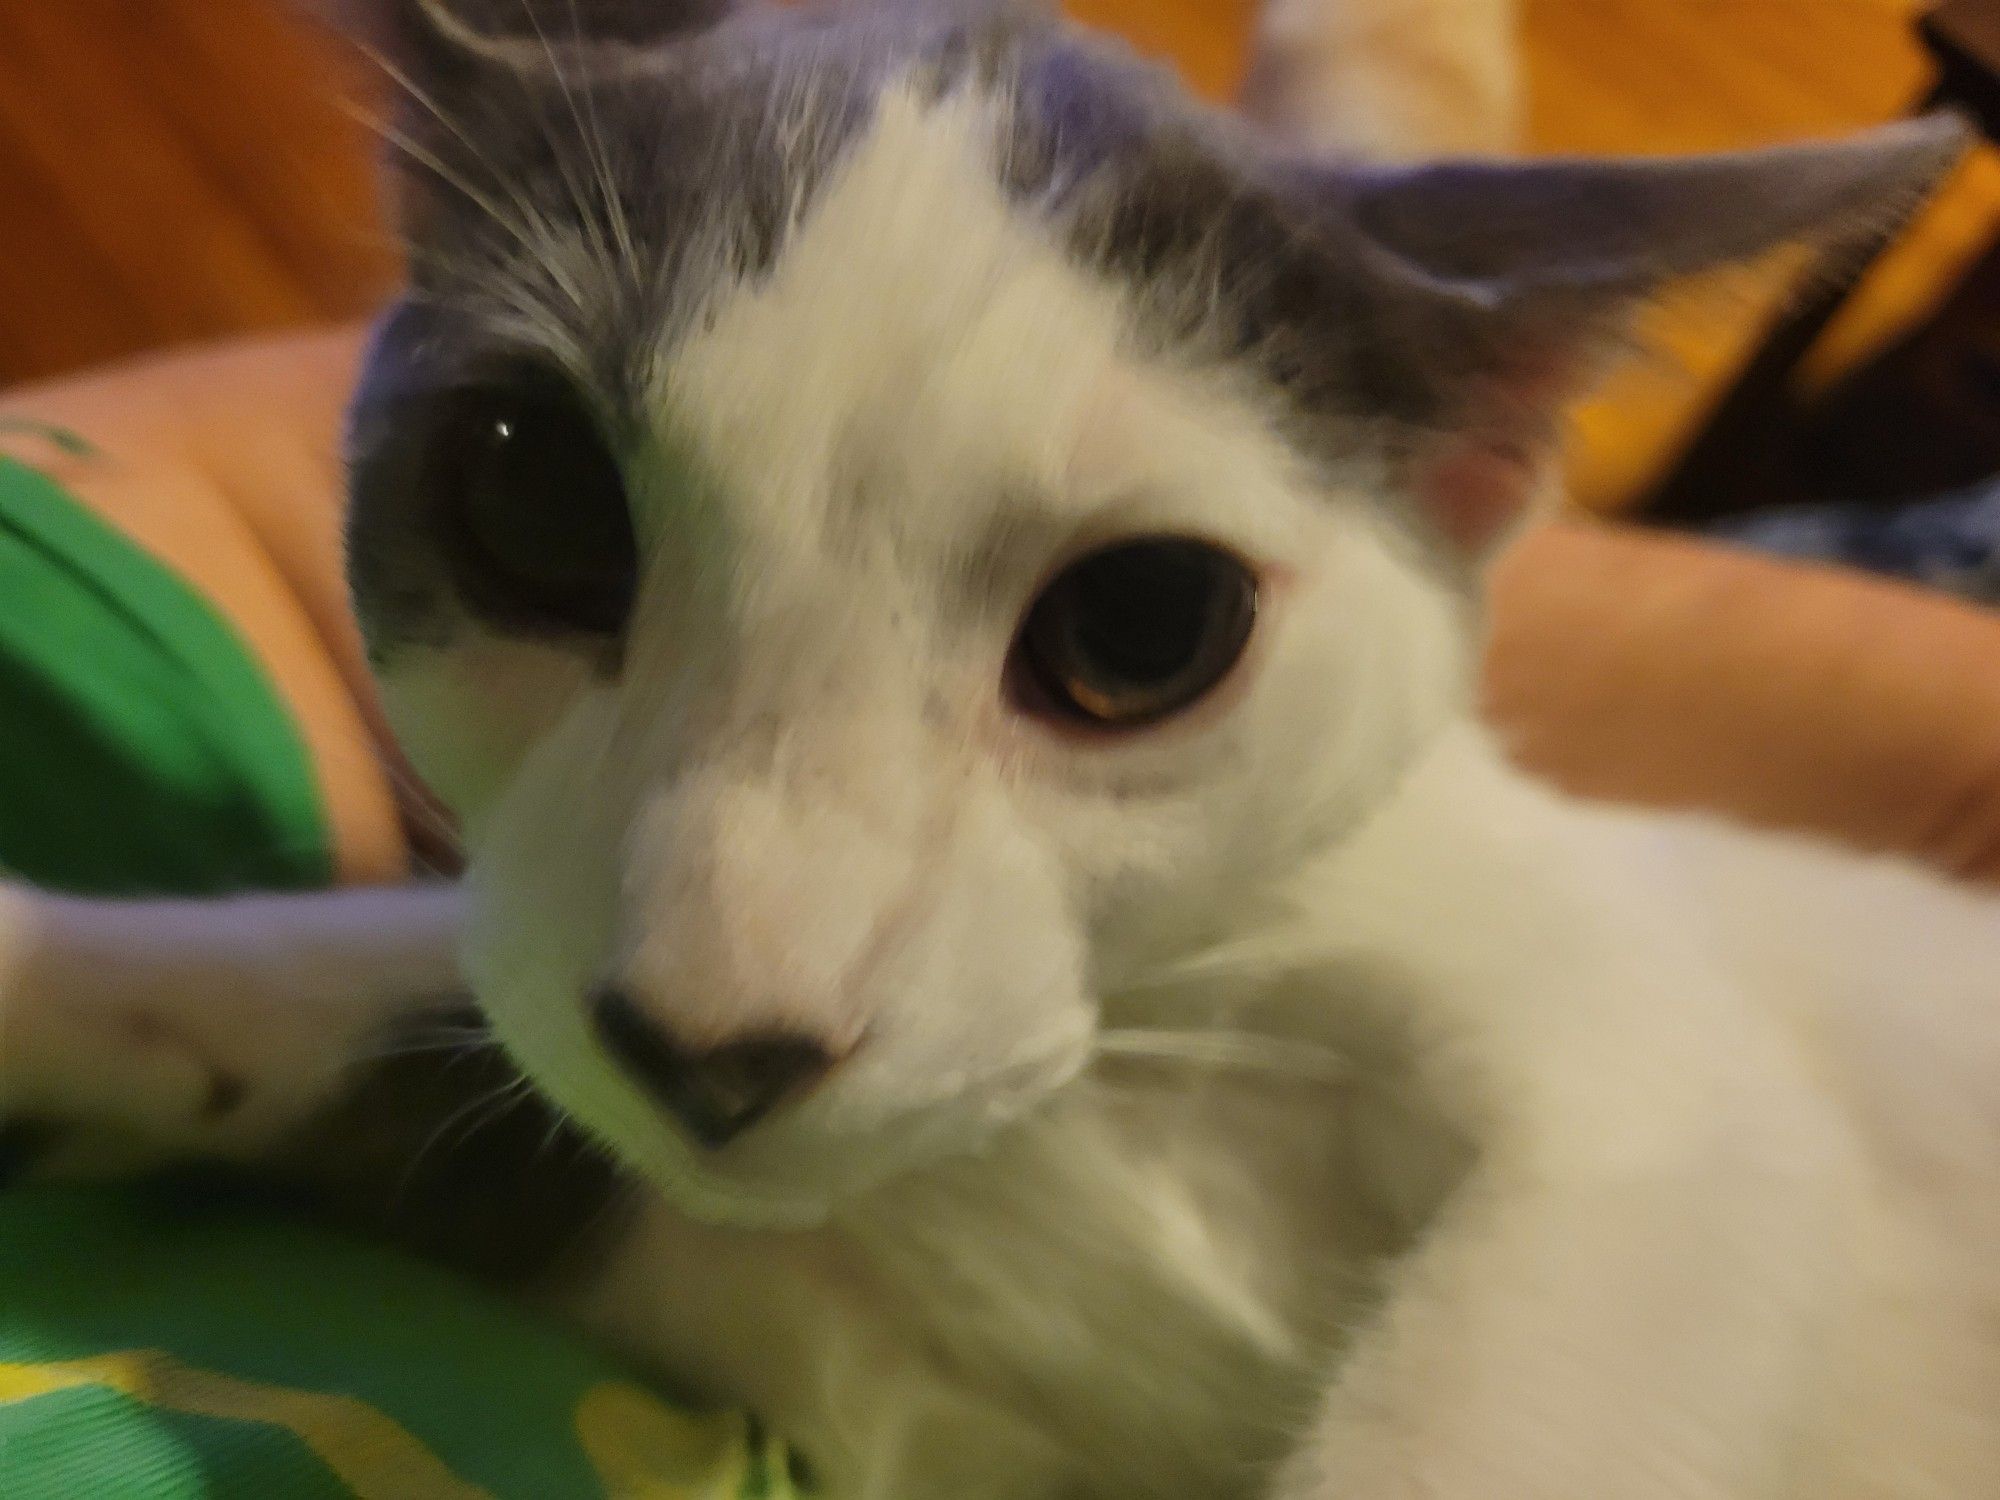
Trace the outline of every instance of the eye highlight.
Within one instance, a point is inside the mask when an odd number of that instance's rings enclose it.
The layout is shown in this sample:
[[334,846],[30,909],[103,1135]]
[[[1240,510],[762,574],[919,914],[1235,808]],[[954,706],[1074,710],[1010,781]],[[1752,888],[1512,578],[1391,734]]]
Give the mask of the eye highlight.
[[593,635],[616,635],[629,618],[637,585],[637,548],[622,471],[592,416],[566,382],[551,374],[533,371],[459,389],[440,396],[423,461],[422,488],[446,529],[461,579],[476,603],[539,628]]
[[1035,715],[1060,723],[1103,730],[1133,731],[1153,726],[1195,705],[1223,681],[1243,655],[1255,625],[1258,600],[1257,578],[1243,561],[1220,547],[1187,538],[1153,537],[1125,541],[1088,554],[1065,569],[1034,602],[1017,640],[1008,670],[1018,699]]

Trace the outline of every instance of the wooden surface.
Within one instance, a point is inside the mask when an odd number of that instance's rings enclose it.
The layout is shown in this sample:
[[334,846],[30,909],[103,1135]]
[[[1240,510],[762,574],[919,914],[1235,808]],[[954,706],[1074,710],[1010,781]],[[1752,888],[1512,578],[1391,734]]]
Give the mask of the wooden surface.
[[[1929,85],[1929,66],[1911,27],[1922,0],[1526,0],[1524,32],[1532,143],[1539,149],[1622,152],[1718,149],[1839,131],[1902,114]],[[1745,356],[1789,282],[1779,273],[1733,280],[1663,311],[1646,330],[1659,358],[1628,370],[1578,416],[1571,491],[1587,508],[1613,509],[1645,481],[1705,411],[1709,397]],[[1867,284],[1807,369],[1820,379],[1852,360],[1937,296],[1943,281],[1976,255],[2000,225],[2000,154],[1978,153]]]
[[[162,345],[248,329],[295,325],[365,311],[392,285],[394,261],[377,214],[367,133],[342,103],[364,92],[348,59],[290,17],[285,0],[0,0],[0,384],[56,372]],[[1727,146],[1823,131],[1894,116],[1921,89],[1925,69],[1907,28],[1916,0],[1522,0],[1533,143],[1538,149],[1651,151]],[[1587,504],[1612,505],[1654,466],[1737,355],[1771,294],[1769,277],[1721,304],[1704,298],[1657,323],[1664,361],[1622,381],[1579,422],[1576,485]],[[1981,160],[1884,272],[1834,342],[1849,355],[1931,292],[1989,229],[2000,201],[2000,166]],[[1074,10],[1180,62],[1197,87],[1223,97],[1239,73],[1250,0],[1076,0]]]
[[354,76],[326,39],[308,33],[278,0],[0,0],[0,382],[63,370],[146,348],[234,331],[297,324],[365,309],[392,284],[394,262],[381,234],[365,131],[342,107]]

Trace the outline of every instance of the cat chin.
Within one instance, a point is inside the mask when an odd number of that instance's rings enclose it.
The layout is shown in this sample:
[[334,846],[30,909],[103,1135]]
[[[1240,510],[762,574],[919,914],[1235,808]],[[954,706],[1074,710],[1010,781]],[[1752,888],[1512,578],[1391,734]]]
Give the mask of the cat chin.
[[717,1228],[778,1231],[808,1230],[823,1225],[847,1203],[896,1175],[896,1167],[865,1167],[853,1159],[840,1163],[805,1155],[782,1167],[776,1164],[748,1167],[696,1159],[679,1140],[663,1132],[647,1140],[612,1140],[612,1149],[670,1207],[694,1221]]
[[694,1173],[659,1160],[621,1153],[641,1174],[645,1181],[669,1207],[691,1220],[713,1228],[768,1232],[800,1232],[822,1227],[835,1213],[838,1200],[825,1194],[789,1193],[755,1187],[703,1173]]
[[712,1157],[697,1155],[670,1129],[606,1132],[606,1145],[674,1210],[716,1229],[806,1231],[865,1211],[883,1193],[934,1168],[979,1157],[1013,1126],[1061,1093],[1083,1071],[1085,1055],[1067,1050],[1017,1066],[961,1094],[907,1112],[863,1133],[838,1134],[814,1129],[809,1120],[783,1125]]
[[819,1228],[859,1207],[880,1190],[933,1163],[976,1153],[977,1145],[896,1152],[890,1159],[817,1168],[802,1160],[789,1171],[734,1172],[691,1162],[676,1143],[613,1143],[612,1149],[671,1209],[712,1228],[761,1231],[803,1231]]

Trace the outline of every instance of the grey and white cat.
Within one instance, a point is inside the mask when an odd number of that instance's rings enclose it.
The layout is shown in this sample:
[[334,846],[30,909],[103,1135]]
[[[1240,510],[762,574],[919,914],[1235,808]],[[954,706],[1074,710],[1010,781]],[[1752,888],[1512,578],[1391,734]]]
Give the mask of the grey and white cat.
[[[396,125],[414,279],[377,341],[353,424],[354,591],[404,743],[467,831],[464,969],[507,1054],[613,1159],[516,1123],[431,1153],[421,1196],[478,1261],[709,1395],[749,1405],[802,1447],[832,1500],[1972,1500],[2000,1492],[2000,909],[1916,872],[1708,824],[1586,807],[1511,770],[1470,711],[1482,560],[1548,485],[1554,414],[1643,299],[1780,242],[1834,239],[1923,186],[1958,150],[1953,127],[1921,123],[1838,144],[1684,161],[1361,168],[1288,156],[1106,47],[1019,6],[789,10],[602,0],[397,0],[375,18],[410,100]],[[114,912],[14,893],[0,909],[1,1099],[23,1117],[129,1127],[172,1149],[294,1162],[363,1196],[372,1171],[399,1178],[452,1117],[419,1058],[358,1066],[410,995],[450,988],[460,900],[444,891]]]

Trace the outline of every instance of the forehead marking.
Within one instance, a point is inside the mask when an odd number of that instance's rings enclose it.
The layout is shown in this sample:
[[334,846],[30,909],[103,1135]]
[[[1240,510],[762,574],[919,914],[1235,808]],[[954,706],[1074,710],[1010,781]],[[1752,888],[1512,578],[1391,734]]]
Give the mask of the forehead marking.
[[[1009,198],[994,168],[995,144],[1008,127],[1004,101],[967,90],[930,102],[910,87],[883,92],[875,119],[793,234],[767,277],[732,290],[702,327],[668,355],[652,401],[659,419],[687,430],[716,467],[735,506],[779,506],[784,530],[839,521],[832,508],[859,492],[893,494],[924,484],[923,509],[936,512],[952,494],[989,493],[996,483],[1052,488],[1077,437],[1075,425],[1090,389],[1116,365],[1124,342],[1126,309],[1117,291],[1072,262],[1055,234]],[[898,525],[922,523],[907,505]]]

